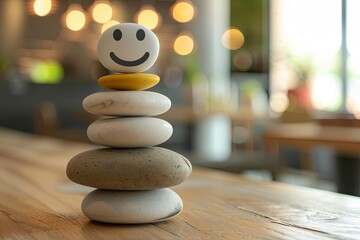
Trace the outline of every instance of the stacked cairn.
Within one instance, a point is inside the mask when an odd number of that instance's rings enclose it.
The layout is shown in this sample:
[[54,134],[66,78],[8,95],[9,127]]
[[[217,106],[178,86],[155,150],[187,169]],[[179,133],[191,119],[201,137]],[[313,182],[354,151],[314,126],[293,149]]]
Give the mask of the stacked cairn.
[[97,46],[97,54],[101,63],[111,71],[121,73],[104,76],[97,80],[100,86],[111,89],[116,91],[101,92],[95,93],[85,98],[83,104],[85,110],[93,114],[104,116],[90,125],[87,131],[88,138],[94,143],[105,147],[83,152],[72,158],[67,166],[67,175],[69,179],[78,184],[97,188],[86,196],[82,203],[82,210],[85,215],[92,220],[103,222],[125,224],[134,224],[158,222],[169,219],[179,214],[183,208],[182,200],[174,191],[168,188],[180,184],[191,174],[192,166],[186,158],[175,152],[159,147],[153,147],[168,140],[173,132],[172,126],[167,122],[161,119],[152,117],[166,112],[171,106],[170,100],[165,96],[155,92],[147,91],[141,91],[156,85],[159,81],[159,76],[152,74],[140,73],[151,67],[157,59],[159,51],[159,42],[155,34],[150,30],[140,25],[131,23],[126,23],[113,26],[104,32],[99,39]]

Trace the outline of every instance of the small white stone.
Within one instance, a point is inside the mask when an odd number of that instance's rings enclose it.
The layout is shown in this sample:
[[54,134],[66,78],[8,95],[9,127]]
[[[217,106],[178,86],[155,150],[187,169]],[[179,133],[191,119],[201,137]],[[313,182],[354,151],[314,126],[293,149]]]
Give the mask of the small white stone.
[[90,113],[98,115],[119,116],[155,116],[163,113],[169,110],[171,106],[171,102],[168,97],[158,93],[149,91],[116,91],[114,92],[98,92],[88,96],[84,99],[83,104],[84,109]]
[[134,72],[143,72],[150,68],[155,62],[159,53],[159,42],[157,36],[150,30],[144,26],[133,23],[124,23],[115,25],[106,30],[100,37],[97,44],[97,54],[100,61],[104,67],[112,71],[121,73]]
[[164,120],[158,118],[144,117],[125,117],[121,118],[113,118],[101,119],[94,122],[88,127],[87,132],[88,138],[95,144],[118,148],[134,148],[158,145],[166,141],[171,137],[173,130],[171,124]]
[[164,221],[174,217],[182,211],[183,205],[181,198],[173,191],[167,188],[166,188],[147,191],[114,191],[97,189],[87,195],[82,202],[82,210],[85,215],[92,220],[109,223],[126,224],[138,224]]

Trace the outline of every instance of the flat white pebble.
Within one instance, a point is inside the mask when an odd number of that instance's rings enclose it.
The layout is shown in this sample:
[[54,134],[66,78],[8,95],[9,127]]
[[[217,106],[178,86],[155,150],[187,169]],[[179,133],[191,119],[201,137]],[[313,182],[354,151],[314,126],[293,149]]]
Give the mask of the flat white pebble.
[[171,102],[169,98],[161,94],[155,92],[147,91],[115,91],[113,92],[100,92],[92,94],[88,96],[84,99],[83,104],[84,109],[90,113],[97,115],[118,116],[155,116],[163,113],[169,110],[171,106]]

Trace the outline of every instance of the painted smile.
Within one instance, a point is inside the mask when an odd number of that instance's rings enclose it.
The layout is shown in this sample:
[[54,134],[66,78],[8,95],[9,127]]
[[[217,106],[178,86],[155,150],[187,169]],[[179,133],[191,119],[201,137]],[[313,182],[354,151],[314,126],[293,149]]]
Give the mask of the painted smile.
[[120,65],[131,67],[131,66],[135,66],[139,65],[143,63],[148,59],[150,55],[149,52],[145,52],[145,54],[140,58],[136,60],[132,61],[128,61],[121,59],[116,56],[114,52],[110,52],[110,58],[116,63]]

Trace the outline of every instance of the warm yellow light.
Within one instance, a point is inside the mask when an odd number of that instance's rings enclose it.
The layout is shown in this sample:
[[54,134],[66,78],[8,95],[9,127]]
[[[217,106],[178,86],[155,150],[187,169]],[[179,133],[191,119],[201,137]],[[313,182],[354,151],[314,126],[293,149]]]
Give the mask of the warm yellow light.
[[177,1],[174,5],[172,9],[172,16],[175,20],[179,22],[184,23],[191,21],[193,19],[195,12],[194,6],[190,3],[192,2],[184,1]]
[[223,35],[222,38],[222,43],[224,47],[231,50],[235,50],[241,48],[244,43],[244,36],[240,30],[236,28],[231,28],[227,30],[226,30]]
[[50,0],[35,0],[33,6],[33,7],[35,14],[42,17],[48,15],[50,13],[52,6],[52,1]]
[[312,102],[315,108],[322,110],[334,110],[338,109],[341,105],[341,86],[339,77],[335,75],[331,74],[315,75],[312,82],[311,93]]
[[270,107],[273,111],[277,113],[281,113],[285,111],[288,108],[289,104],[289,100],[285,92],[275,92],[271,94],[270,101]]
[[137,15],[137,23],[146,27],[150,29],[154,29],[158,26],[160,21],[160,17],[158,13],[151,7],[143,7]]
[[101,33],[102,33],[109,28],[115,25],[121,23],[115,20],[111,20],[106,23],[102,25],[101,29]]
[[174,47],[174,51],[178,54],[184,56],[189,54],[193,51],[194,47],[194,42],[192,38],[188,35],[181,35],[176,38],[176,39],[173,46]]
[[92,11],[92,15],[95,22],[102,23],[102,24],[108,22],[112,17],[113,11],[111,6],[106,2],[101,2],[95,2],[95,4]]
[[69,9],[72,9],[67,12],[65,19],[66,26],[71,30],[74,31],[78,31],[85,27],[86,21],[86,17],[80,6],[81,5],[76,5],[74,4],[69,7]]

